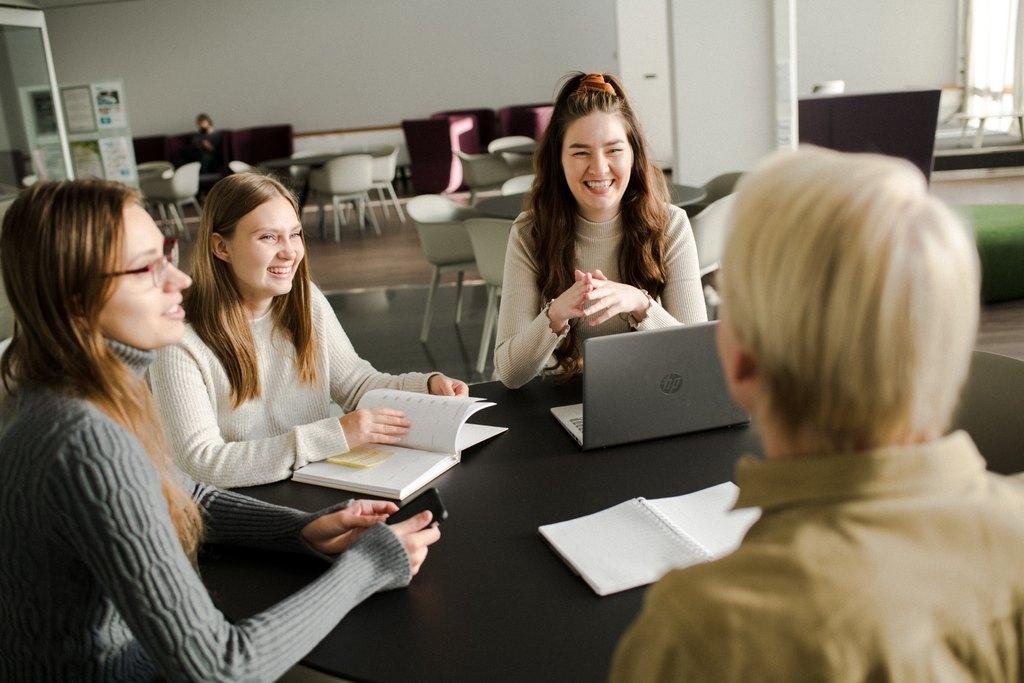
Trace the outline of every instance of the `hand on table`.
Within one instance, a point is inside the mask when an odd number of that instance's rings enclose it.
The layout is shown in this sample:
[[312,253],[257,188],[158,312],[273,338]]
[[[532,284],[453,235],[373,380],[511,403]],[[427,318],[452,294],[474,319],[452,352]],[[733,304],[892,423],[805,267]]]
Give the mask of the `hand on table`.
[[466,383],[460,380],[450,378],[442,374],[438,373],[431,376],[428,381],[428,393],[433,395],[450,396],[468,396],[468,387]]
[[440,531],[436,524],[432,524],[432,513],[428,509],[402,522],[395,524],[390,528],[402,543],[409,559],[412,577],[416,575],[427,555],[428,547],[440,539]]
[[319,517],[306,525],[301,532],[302,538],[313,548],[319,552],[329,555],[337,555],[347,549],[367,529],[386,520],[389,515],[397,511],[398,507],[393,502],[374,500],[355,500],[345,508]]
[[403,412],[387,408],[380,407],[368,409],[359,409],[342,416],[339,420],[345,434],[346,440],[350,449],[368,443],[396,444],[408,432],[411,424],[405,417]]
[[617,315],[624,313],[631,314],[635,320],[639,321],[645,318],[652,300],[644,291],[630,285],[611,281],[598,269],[588,275],[591,288],[586,294],[584,314],[588,317],[590,326],[598,325]]
[[561,333],[571,320],[585,315],[583,308],[586,295],[593,286],[590,274],[582,271],[576,270],[574,274],[575,278],[575,283],[553,300],[548,308],[547,313],[551,330],[557,334]]

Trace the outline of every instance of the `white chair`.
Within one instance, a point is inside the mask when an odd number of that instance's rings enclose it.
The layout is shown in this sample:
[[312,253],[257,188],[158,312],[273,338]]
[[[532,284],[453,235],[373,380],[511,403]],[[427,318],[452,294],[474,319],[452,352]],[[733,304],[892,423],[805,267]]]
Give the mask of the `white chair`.
[[228,166],[232,173],[242,173],[252,171],[253,167],[249,164],[243,161],[237,160],[229,161]]
[[1024,472],[1024,371],[1024,360],[984,351],[974,351],[969,374],[961,394],[959,406],[954,421],[955,427],[968,431],[991,470],[1005,474]]
[[456,312],[455,317],[456,324],[461,323],[462,287],[465,271],[476,267],[473,249],[463,220],[477,216],[476,212],[466,208],[447,198],[439,195],[421,195],[410,200],[405,208],[416,226],[424,256],[434,267],[420,338],[421,343],[426,343],[433,314],[434,302],[441,275],[445,272],[457,272]]
[[815,84],[812,87],[812,94],[844,94],[846,84],[844,80],[831,80]]
[[38,180],[38,176],[34,174],[30,174],[22,177],[21,182],[22,187],[30,187],[35,184]]
[[487,296],[487,305],[482,336],[476,366],[477,374],[483,374],[491,341],[495,333],[499,301],[501,293],[505,255],[512,221],[489,218],[470,218],[464,222],[470,238],[478,270],[486,284]]
[[504,182],[513,176],[511,169],[501,154],[495,153],[473,154],[457,151],[455,153],[462,163],[463,177],[466,184],[470,190],[470,204],[475,203],[477,194],[481,191],[500,188]]
[[514,177],[504,182],[501,188],[501,194],[506,196],[510,195],[527,193],[531,190],[535,176],[534,174],[527,174]]
[[[736,195],[732,194],[716,200],[691,220],[691,224],[698,256],[701,278],[719,269],[728,235],[731,229],[731,210]],[[720,298],[711,285],[703,287],[708,308],[709,319],[715,319]]]
[[170,178],[159,176],[140,178],[140,187],[147,202],[156,206],[162,220],[166,221],[169,213],[177,228],[179,234],[188,238],[189,234],[183,220],[184,204],[191,204],[201,213],[201,208],[196,196],[199,190],[200,162],[192,162],[175,169]]
[[529,174],[533,172],[532,159],[532,153],[508,153],[503,150],[515,147],[521,147],[525,145],[536,145],[536,141],[531,137],[519,135],[497,138],[488,144],[488,153],[501,153],[506,162],[514,174]]
[[341,231],[341,224],[346,222],[343,215],[343,204],[354,204],[361,230],[363,232],[367,216],[378,237],[381,233],[376,218],[369,208],[369,197],[368,192],[373,186],[372,178],[373,164],[372,157],[366,154],[340,156],[327,162],[322,168],[309,171],[309,189],[318,206],[321,232],[323,238],[325,206],[320,199],[329,195],[334,209],[334,221],[335,241],[340,241]]
[[388,200],[385,196],[385,190],[390,197],[390,201],[402,223],[406,222],[406,218],[394,188],[393,183],[396,173],[399,150],[397,146],[381,149],[381,153],[373,154],[373,171],[372,176],[373,186],[380,198],[382,214],[386,217],[389,215],[387,205]]
[[168,161],[153,161],[141,163],[137,165],[137,175],[140,181],[155,178],[163,178],[168,179],[172,177],[174,172],[174,167],[172,163]]

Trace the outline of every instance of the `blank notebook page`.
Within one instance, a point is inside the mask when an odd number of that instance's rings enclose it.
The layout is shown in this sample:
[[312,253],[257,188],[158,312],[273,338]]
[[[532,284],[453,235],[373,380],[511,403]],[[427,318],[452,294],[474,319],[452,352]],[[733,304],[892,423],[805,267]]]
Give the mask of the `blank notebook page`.
[[602,511],[575,519],[540,527],[539,531],[575,571],[601,596],[654,582],[672,568],[697,564],[707,559],[699,548],[692,548],[664,528],[662,522],[636,498]]
[[647,504],[657,510],[707,550],[716,560],[736,550],[749,527],[760,517],[760,508],[732,509],[740,491],[733,482],[726,482],[703,490],[681,496],[647,500]]

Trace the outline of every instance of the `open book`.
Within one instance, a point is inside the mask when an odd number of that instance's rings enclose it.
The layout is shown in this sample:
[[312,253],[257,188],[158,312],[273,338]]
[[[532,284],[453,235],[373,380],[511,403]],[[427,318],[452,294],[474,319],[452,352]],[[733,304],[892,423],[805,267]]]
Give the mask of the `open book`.
[[754,508],[731,511],[740,490],[730,481],[701,491],[676,497],[650,500],[636,498],[599,512],[571,520],[539,527],[539,531],[563,560],[598,594],[602,596],[655,582],[671,569],[685,567],[723,557],[736,549],[749,528],[760,516],[760,509]]
[[367,392],[359,402],[356,409],[386,407],[402,411],[413,426],[397,445],[383,444],[367,444],[319,462],[311,463],[295,471],[292,477],[294,481],[348,490],[358,493],[402,500],[459,462],[463,450],[505,431],[507,427],[496,427],[466,423],[469,417],[480,410],[496,404],[476,398],[466,397],[439,396],[389,389],[377,389]]

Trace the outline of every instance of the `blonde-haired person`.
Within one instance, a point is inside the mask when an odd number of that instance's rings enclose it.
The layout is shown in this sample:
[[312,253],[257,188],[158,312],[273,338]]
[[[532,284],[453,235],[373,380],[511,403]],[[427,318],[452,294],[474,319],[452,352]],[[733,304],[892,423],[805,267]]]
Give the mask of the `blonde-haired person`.
[[557,96],[552,117],[536,151],[536,175],[528,208],[512,225],[506,256],[494,359],[497,377],[509,388],[520,387],[542,372],[554,371],[567,378],[582,371],[582,343],[588,337],[705,321],[707,317],[694,238],[685,211],[670,204],[665,177],[650,159],[648,145],[622,85],[614,75],[575,73],[566,78]]
[[722,314],[718,348],[732,396],[755,416],[766,459],[742,458],[737,465],[738,507],[760,506],[764,513],[732,555],[712,563],[670,573],[649,591],[644,609],[620,643],[612,666],[611,680],[1018,680],[1024,655],[1024,494],[1018,482],[990,473],[967,433],[946,433],[969,363],[979,316],[979,268],[972,236],[948,208],[928,193],[923,176],[907,162],[890,158],[808,149],[774,156],[741,183],[721,274]]
[[[333,628],[351,608],[375,592],[407,584],[440,534],[426,515],[388,527],[379,523],[397,507],[390,503],[362,501],[311,514],[269,504],[189,480],[173,467],[143,374],[159,347],[179,341],[183,331],[181,293],[190,279],[176,268],[173,250],[128,187],[104,180],[37,184],[22,193],[4,217],[0,243],[0,267],[16,321],[12,343],[0,361],[0,548],[0,601],[6,618],[0,619],[0,680],[274,680],[292,666]],[[194,567],[197,545],[203,540],[319,555],[334,562],[316,581],[260,614],[232,624],[215,608]]]
[[[198,480],[226,487],[256,485],[286,479],[294,469],[367,443],[395,443],[408,431],[409,423],[402,412],[384,408],[354,410],[362,395],[373,388],[390,388],[445,395],[463,395],[469,392],[465,383],[441,375],[410,372],[398,376],[379,372],[356,353],[325,297],[311,281],[296,199],[277,180],[254,172],[230,175],[217,183],[206,198],[193,257],[192,272],[195,282],[183,300],[188,322],[182,344],[162,350],[150,372],[151,385],[167,429],[172,453],[179,466]],[[338,418],[330,415],[332,399],[348,414]]]

